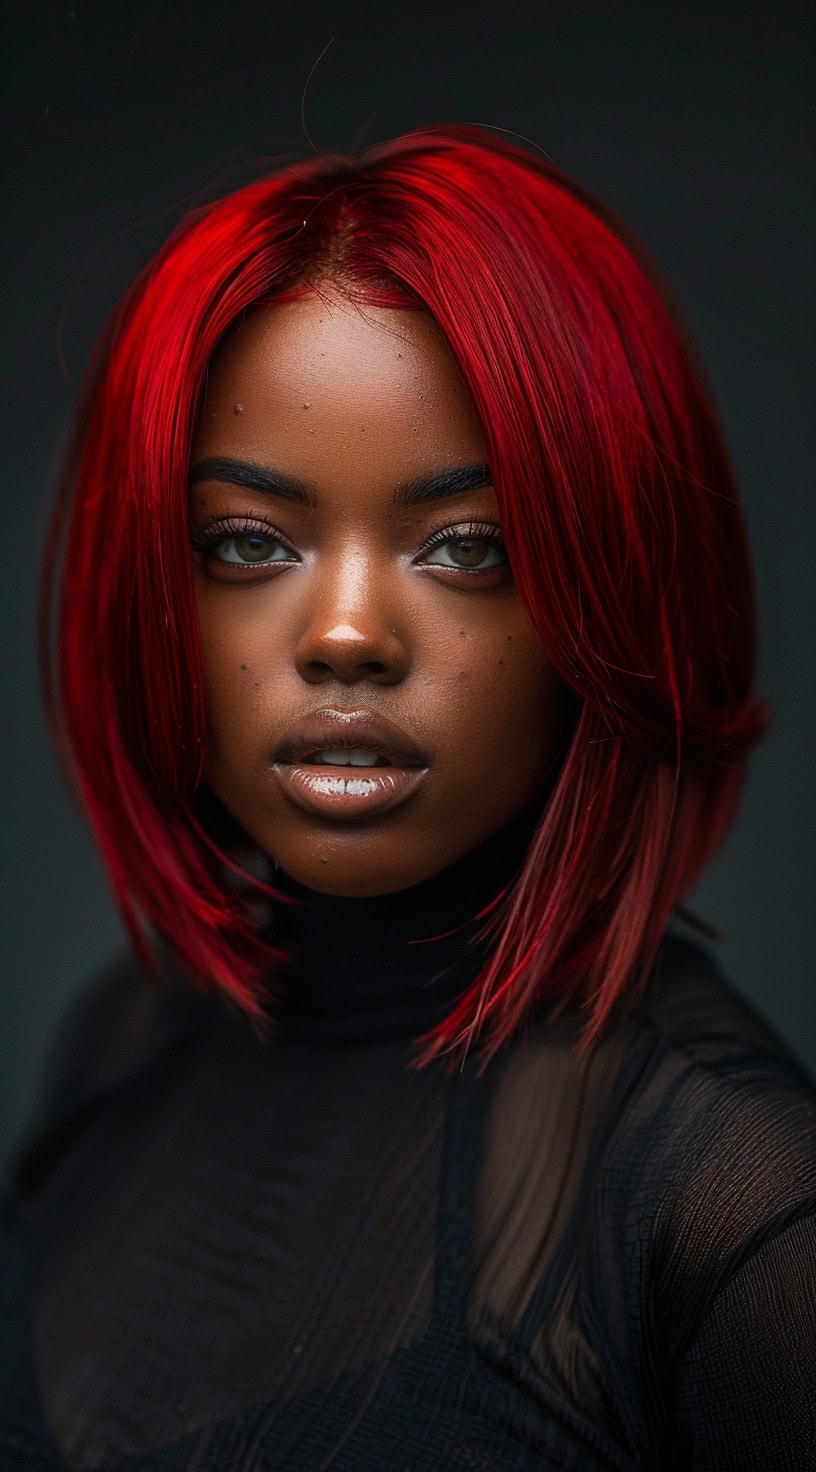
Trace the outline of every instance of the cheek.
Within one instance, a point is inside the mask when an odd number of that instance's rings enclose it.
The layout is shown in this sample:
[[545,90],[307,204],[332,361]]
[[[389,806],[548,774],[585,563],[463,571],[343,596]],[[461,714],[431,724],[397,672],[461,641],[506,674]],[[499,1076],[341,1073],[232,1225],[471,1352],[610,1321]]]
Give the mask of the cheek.
[[198,601],[205,703],[209,752],[224,757],[252,745],[253,735],[262,721],[270,682],[270,641],[259,639],[256,626],[225,608],[223,602],[208,601],[205,593]]
[[[563,730],[566,689],[528,623],[513,621],[482,635],[460,627],[445,654],[446,716],[452,738],[468,752],[470,762],[484,767],[512,751],[513,765],[529,770],[548,767]],[[479,732],[478,753],[474,752],[473,732]]]

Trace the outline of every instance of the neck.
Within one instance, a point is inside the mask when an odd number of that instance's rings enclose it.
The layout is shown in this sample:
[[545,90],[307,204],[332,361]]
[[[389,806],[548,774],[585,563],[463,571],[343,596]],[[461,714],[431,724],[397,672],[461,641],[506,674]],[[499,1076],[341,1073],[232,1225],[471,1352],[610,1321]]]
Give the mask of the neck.
[[478,935],[490,917],[485,911],[519,873],[541,812],[540,800],[493,835],[440,872],[414,886],[385,895],[359,898],[327,895],[303,885],[279,868],[275,881],[280,889],[298,902],[279,909],[279,933],[294,956],[280,1018],[282,1031],[315,1040],[340,1042],[414,1038],[440,1022],[487,963],[488,952]]

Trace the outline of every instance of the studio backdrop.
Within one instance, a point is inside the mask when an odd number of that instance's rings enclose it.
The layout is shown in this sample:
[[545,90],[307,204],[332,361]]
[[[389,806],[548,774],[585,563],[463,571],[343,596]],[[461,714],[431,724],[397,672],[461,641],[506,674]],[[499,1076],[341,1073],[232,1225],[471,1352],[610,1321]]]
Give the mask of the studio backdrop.
[[716,955],[741,992],[754,1001],[811,1068],[816,1068],[816,988],[814,984],[814,616],[812,142],[813,35],[808,6],[796,4],[569,4],[410,6],[141,3],[13,5],[7,31],[3,85],[9,182],[3,248],[8,307],[4,360],[3,601],[3,958],[0,1039],[3,1155],[29,1115],[58,1020],[80,990],[125,945],[93,844],[57,773],[39,701],[34,600],[44,529],[76,389],[91,345],[120,294],[186,210],[287,159],[364,146],[415,128],[451,121],[490,124],[582,180],[632,226],[661,265],[697,338],[720,408],[752,539],[760,605],[761,648],[758,690],[771,701],[772,733],[753,758],[743,804],[727,844],[689,901],[724,937]]

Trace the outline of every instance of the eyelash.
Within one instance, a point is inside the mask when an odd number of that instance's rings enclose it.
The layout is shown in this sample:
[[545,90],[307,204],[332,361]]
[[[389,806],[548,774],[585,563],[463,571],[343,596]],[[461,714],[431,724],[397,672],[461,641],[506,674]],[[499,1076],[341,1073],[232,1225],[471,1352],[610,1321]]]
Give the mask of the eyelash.
[[[221,568],[229,568],[231,572],[221,575],[243,577],[244,573],[274,566],[286,566],[289,559],[278,559],[274,562],[230,563],[216,557],[216,551],[223,544],[235,538],[255,535],[263,538],[287,551],[294,553],[290,545],[272,525],[264,519],[234,518],[215,518],[200,529],[190,522],[190,542],[193,550],[207,560],[218,563]],[[470,521],[454,527],[448,526],[436,530],[429,535],[420,550],[423,555],[446,543],[473,540],[484,541],[504,552],[504,540],[499,528],[493,524]],[[502,563],[483,568],[471,568],[431,564],[448,572],[483,575],[508,568],[506,560]]]

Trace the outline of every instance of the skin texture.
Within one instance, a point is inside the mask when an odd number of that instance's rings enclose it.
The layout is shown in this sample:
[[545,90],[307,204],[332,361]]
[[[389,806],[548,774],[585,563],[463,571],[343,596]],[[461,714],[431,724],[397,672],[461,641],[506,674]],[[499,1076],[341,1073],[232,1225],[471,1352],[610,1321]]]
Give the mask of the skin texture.
[[[256,311],[230,332],[212,360],[190,464],[227,455],[294,475],[312,484],[319,503],[314,509],[210,478],[191,483],[189,507],[194,540],[214,518],[250,518],[250,528],[219,530],[220,547],[192,551],[202,641],[207,729],[205,781],[250,837],[299,882],[331,895],[364,896],[393,892],[432,877],[499,829],[544,791],[564,736],[565,690],[526,618],[503,548],[481,539],[422,549],[430,533],[448,527],[464,538],[471,520],[500,528],[495,492],[489,487],[410,509],[390,505],[395,486],[410,477],[487,460],[482,428],[452,352],[430,314],[354,305],[337,287],[323,284],[301,300]],[[294,805],[271,771],[272,752],[294,721],[325,705],[380,712],[404,729],[428,757],[429,771],[419,789],[391,812],[350,821],[312,815]],[[232,573],[247,552],[278,565]],[[266,520],[290,546],[285,551],[270,542]]]

